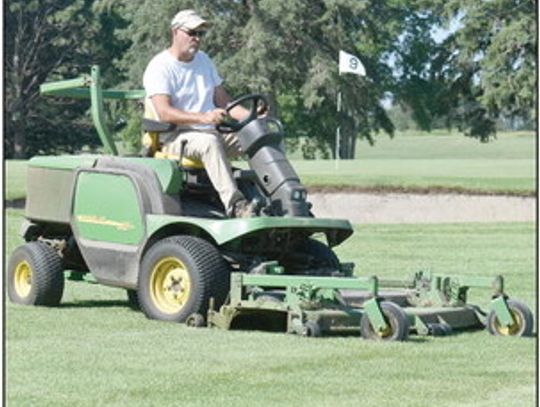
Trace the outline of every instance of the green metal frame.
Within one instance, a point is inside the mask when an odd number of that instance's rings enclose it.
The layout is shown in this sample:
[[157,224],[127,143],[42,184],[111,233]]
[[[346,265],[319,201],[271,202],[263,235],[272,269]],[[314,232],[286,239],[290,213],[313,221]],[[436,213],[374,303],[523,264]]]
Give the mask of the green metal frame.
[[415,302],[415,306],[461,306],[467,303],[467,293],[470,288],[491,288],[492,292],[493,298],[504,295],[504,280],[502,276],[491,277],[473,276],[460,276],[450,275],[428,274],[421,272],[417,272],[411,279],[401,280],[396,280],[380,279],[380,286],[384,288],[393,288],[414,289],[418,292]]
[[[301,334],[307,321],[317,322],[326,331],[331,331],[339,324],[339,328],[359,330],[360,319],[366,313],[374,329],[382,331],[388,327],[379,304],[378,293],[378,279],[374,276],[370,277],[338,278],[284,275],[250,274],[237,272],[231,274],[230,302],[219,310],[215,310],[212,304],[208,313],[208,325],[226,329],[231,327],[233,319],[239,315],[255,311],[287,313],[287,332]],[[348,306],[343,303],[339,293],[339,289],[347,289],[360,290],[369,292],[370,298],[364,304],[362,308]],[[286,290],[283,301],[258,300],[257,295],[263,289],[280,288]]]
[[[411,326],[416,329],[419,334],[428,334],[428,329],[424,321],[435,319],[440,322],[459,328],[482,326],[486,323],[486,314],[479,307],[467,305],[467,295],[470,288],[484,288],[492,290],[491,299],[489,309],[495,312],[499,321],[502,325],[509,326],[515,322],[506,303],[507,296],[504,292],[504,280],[502,276],[491,277],[473,276],[433,275],[420,272],[414,275],[412,279],[406,280],[379,280],[380,289],[399,288],[409,289],[412,294],[407,298],[412,301],[413,306],[404,308],[411,321]],[[455,323],[449,323],[451,319]]]
[[514,324],[515,322],[514,318],[511,313],[507,303],[507,297],[503,295],[496,297],[491,301],[490,308],[495,312],[498,319],[501,325],[508,327]]
[[295,230],[314,233],[325,233],[329,242],[330,246],[336,246],[349,237],[353,232],[352,226],[347,220],[331,219],[305,218],[266,217],[223,219],[207,219],[192,217],[183,217],[171,215],[147,215],[147,229],[149,237],[166,227],[195,225],[214,239],[215,243],[219,246],[233,241],[248,234],[263,233],[269,230]]
[[[376,277],[341,277],[337,278],[306,276],[283,275],[284,270],[274,262],[269,262],[269,267],[260,274],[232,273],[231,280],[230,302],[216,311],[212,304],[207,317],[209,326],[230,329],[235,318],[242,314],[280,313],[287,315],[287,333],[302,333],[306,323],[310,321],[318,323],[326,331],[352,330],[359,331],[359,323],[363,315],[367,315],[371,324],[376,330],[383,331],[388,326],[379,304],[385,297],[384,289],[395,288],[406,289],[399,293],[412,302],[412,306],[402,307],[409,320],[411,330],[420,335],[432,334],[430,324],[445,325],[452,329],[483,328],[486,322],[486,313],[476,306],[466,305],[466,293],[471,287],[491,288],[493,293],[489,309],[495,312],[501,325],[510,326],[515,322],[506,302],[507,298],[503,291],[504,283],[502,276],[491,278],[473,276],[465,277],[436,275],[417,273],[411,279],[399,280],[381,280]],[[345,305],[339,289],[361,291],[364,298],[361,303]],[[264,295],[269,290],[278,288],[282,293],[283,298],[277,301]]]
[[40,94],[45,95],[75,98],[89,98],[91,101],[91,114],[94,125],[105,148],[108,154],[119,155],[114,143],[111,131],[107,125],[104,112],[104,99],[131,100],[141,99],[145,97],[145,90],[117,90],[113,89],[107,90],[102,89],[100,70],[99,66],[95,65],[91,69],[91,75],[84,75],[79,78],[67,80],[45,83],[40,86]]

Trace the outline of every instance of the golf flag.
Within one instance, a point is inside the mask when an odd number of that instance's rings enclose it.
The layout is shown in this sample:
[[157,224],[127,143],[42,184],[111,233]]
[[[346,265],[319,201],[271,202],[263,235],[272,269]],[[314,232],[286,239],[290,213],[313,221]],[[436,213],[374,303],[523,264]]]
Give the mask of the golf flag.
[[365,69],[359,58],[353,55],[340,50],[339,53],[339,74],[346,73],[351,73],[356,74],[360,76],[365,76],[366,74]]

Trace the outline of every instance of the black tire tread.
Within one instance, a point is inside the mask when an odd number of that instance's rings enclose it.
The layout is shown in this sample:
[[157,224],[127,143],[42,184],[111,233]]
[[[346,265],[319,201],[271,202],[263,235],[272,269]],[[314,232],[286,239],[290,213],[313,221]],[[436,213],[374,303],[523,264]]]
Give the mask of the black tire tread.
[[305,255],[300,263],[298,258],[290,258],[286,257],[280,260],[280,262],[285,268],[286,274],[298,274],[299,271],[300,274],[322,276],[331,276],[333,273],[329,270],[338,270],[340,262],[337,256],[332,249],[325,244],[315,239],[308,238],[299,245],[295,250],[297,254],[299,253]]
[[312,239],[308,239],[305,244],[305,248],[306,252],[316,257],[325,263],[326,266],[338,268],[340,263],[338,258],[334,251],[329,247],[323,243],[317,240]]
[[[154,244],[145,255],[145,258],[152,255],[155,250],[161,250],[168,247],[172,249],[179,248],[190,260],[196,268],[195,272],[198,273],[198,278],[192,280],[197,286],[193,288],[194,302],[192,307],[188,309],[183,309],[179,314],[169,317],[163,317],[155,313],[151,304],[147,304],[139,294],[139,303],[145,315],[151,318],[172,320],[178,322],[184,322],[187,317],[193,313],[198,313],[202,315],[206,315],[208,308],[210,298],[214,298],[215,306],[218,307],[224,303],[229,291],[229,280],[230,272],[227,264],[215,246],[203,239],[197,237],[184,235],[176,235],[164,239]],[[145,262],[143,258],[143,268]]]
[[[62,259],[53,248],[42,242],[29,242],[17,248],[11,257],[8,272],[8,294],[11,301],[18,304],[45,306],[57,306],[60,302],[63,294],[64,286],[63,266]],[[24,259],[28,261],[32,269],[32,288],[27,298],[20,298],[16,292],[14,286],[14,273],[16,265]]]
[[[192,255],[194,260],[199,264],[200,268],[205,270],[204,276],[209,288],[209,295],[205,302],[208,306],[209,299],[213,296],[216,307],[220,307],[224,302],[229,293],[230,285],[230,274],[229,267],[217,249],[209,242],[201,238],[190,236],[181,236],[181,245]],[[200,314],[206,315],[207,308],[205,308],[205,312]],[[179,239],[172,239],[177,242]]]
[[140,310],[140,306],[138,297],[137,290],[133,289],[127,289],[126,291],[128,304],[129,308],[135,311],[136,311]]

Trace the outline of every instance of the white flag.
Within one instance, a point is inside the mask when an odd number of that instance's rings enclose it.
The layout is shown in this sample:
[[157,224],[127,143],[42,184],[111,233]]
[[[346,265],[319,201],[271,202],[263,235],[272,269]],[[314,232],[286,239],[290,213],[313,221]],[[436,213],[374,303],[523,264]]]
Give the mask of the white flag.
[[359,58],[353,55],[340,50],[339,53],[339,74],[346,73],[351,73],[356,74],[362,76],[366,75],[365,69]]

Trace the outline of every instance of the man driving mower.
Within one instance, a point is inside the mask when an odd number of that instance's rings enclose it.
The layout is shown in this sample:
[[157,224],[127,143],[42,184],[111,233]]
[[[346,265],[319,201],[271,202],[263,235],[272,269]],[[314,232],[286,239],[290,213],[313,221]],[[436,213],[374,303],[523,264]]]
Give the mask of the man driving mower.
[[[236,135],[231,133],[225,135],[216,130],[216,126],[222,123],[228,116],[225,110],[231,99],[223,86],[223,80],[218,73],[214,64],[207,54],[199,50],[201,40],[210,24],[193,10],[189,9],[178,12],[171,22],[171,33],[172,39],[170,47],[156,55],[149,63],[144,73],[143,82],[146,94],[146,104],[152,112],[153,119],[180,126],[182,130],[177,131],[163,143],[163,151],[170,156],[180,157],[180,155],[193,159],[202,161],[210,180],[217,192],[229,217],[254,217],[254,203],[248,202],[240,191],[233,176],[229,159],[239,156],[241,152]],[[242,120],[250,113],[243,107],[239,105],[229,110],[231,119]]]

